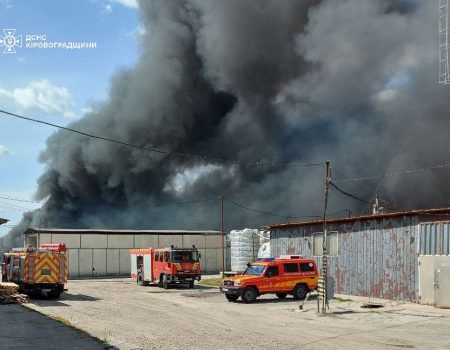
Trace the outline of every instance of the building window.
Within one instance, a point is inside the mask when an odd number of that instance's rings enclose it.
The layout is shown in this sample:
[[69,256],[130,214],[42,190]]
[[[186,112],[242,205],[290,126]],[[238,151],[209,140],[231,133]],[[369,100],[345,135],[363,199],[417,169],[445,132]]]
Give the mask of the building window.
[[[327,256],[337,256],[338,254],[338,232],[334,231],[331,231],[327,233]],[[313,233],[313,256],[322,256],[323,254],[323,232]]]
[[156,252],[155,254],[154,261],[159,261],[159,252]]

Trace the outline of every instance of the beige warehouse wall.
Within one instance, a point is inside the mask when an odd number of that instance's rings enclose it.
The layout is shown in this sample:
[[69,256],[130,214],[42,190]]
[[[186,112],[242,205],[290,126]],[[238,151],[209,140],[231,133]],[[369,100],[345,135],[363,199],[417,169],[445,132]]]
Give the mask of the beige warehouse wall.
[[120,255],[120,250],[118,249],[108,249],[107,252],[107,274],[110,275],[119,275],[120,273],[120,267],[119,269],[120,263],[119,257]]
[[107,235],[105,234],[81,234],[81,248],[107,248]]
[[159,239],[158,235],[135,235],[135,248],[150,248],[150,247],[154,248],[159,247]]
[[80,249],[79,252],[79,266],[80,276],[92,276],[92,270],[93,264],[92,266],[93,260],[92,253],[92,249]]
[[182,243],[181,247],[183,247],[188,248],[193,246],[191,245],[194,245],[198,248],[205,248],[206,246],[206,240],[205,236],[193,235],[185,235],[183,236],[182,237]]
[[134,235],[108,235],[108,248],[125,248],[130,249],[130,248],[134,247]]
[[39,245],[44,244],[51,244],[52,242],[52,235],[50,234],[39,234],[39,239],[38,243]]
[[106,249],[94,249],[92,250],[93,258],[93,270],[92,272],[93,276],[99,276],[97,277],[106,276],[106,263],[107,265]]
[[79,249],[73,248],[68,250],[68,270],[69,276],[78,276],[79,274],[78,267],[79,269],[79,261],[78,257],[79,253]]
[[202,255],[201,262],[203,273],[214,273],[222,270],[222,235],[178,235],[152,234],[144,235],[126,234],[122,235],[110,234],[69,234],[39,233],[40,243],[64,243],[68,248],[69,272],[69,278],[85,277],[118,276],[130,276],[130,260],[129,249],[155,247],[166,247],[173,244],[179,247],[190,247],[194,244]]
[[[58,243],[65,244],[67,248],[80,248],[80,234],[51,234],[51,242],[47,242],[50,243]],[[40,235],[46,237],[46,234],[42,234]]]
[[181,235],[159,235],[159,247],[169,247],[172,245],[174,245],[180,247],[182,246],[182,239]]
[[131,261],[129,251],[129,249],[120,249],[119,256],[120,267],[119,271],[120,275],[125,275],[129,276],[131,271]]

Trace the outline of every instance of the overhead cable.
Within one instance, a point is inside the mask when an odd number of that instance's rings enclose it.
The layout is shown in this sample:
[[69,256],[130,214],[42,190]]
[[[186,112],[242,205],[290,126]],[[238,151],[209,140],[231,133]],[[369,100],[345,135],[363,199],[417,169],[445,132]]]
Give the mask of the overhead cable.
[[290,219],[319,218],[321,217],[316,215],[314,216],[287,216],[260,210],[247,207],[243,205],[233,201],[231,199],[224,197],[224,201],[225,200],[236,206],[244,209],[262,214],[273,216],[281,218]]
[[101,136],[81,131],[36,119],[27,117],[3,110],[0,109],[0,113],[17,118],[49,126],[74,133],[91,138],[92,138],[133,148],[166,155],[170,156],[194,158],[205,161],[251,166],[281,167],[300,167],[323,166],[323,163],[280,163],[272,162],[250,161],[245,161],[219,158],[201,155],[197,155],[193,154],[163,150],[151,147],[140,146],[122,141]]
[[0,199],[15,201],[31,203],[35,203],[40,204],[42,203],[38,201],[25,200],[25,199],[16,198],[12,197],[0,196]]
[[381,178],[391,176],[406,174],[412,174],[436,169],[440,169],[450,167],[450,163],[446,163],[448,164],[441,164],[433,166],[420,168],[411,170],[407,170],[389,173],[381,175],[370,176],[366,177],[354,178],[336,180],[332,181],[335,183],[354,182],[359,181],[372,180]]
[[365,204],[368,204],[369,202],[358,197],[343,190],[335,185],[334,183],[330,181],[329,184],[338,191],[343,194],[347,196],[348,197],[352,198],[361,202]]

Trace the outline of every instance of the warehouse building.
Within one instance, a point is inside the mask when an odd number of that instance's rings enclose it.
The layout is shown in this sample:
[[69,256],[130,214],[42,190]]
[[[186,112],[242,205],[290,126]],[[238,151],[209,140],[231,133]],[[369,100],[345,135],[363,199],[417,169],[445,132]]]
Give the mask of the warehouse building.
[[59,229],[40,228],[36,229],[28,229],[25,233],[25,246],[37,246],[47,243],[63,243],[67,245],[68,251],[69,278],[84,277],[129,276],[131,271],[129,250],[135,248],[164,247],[172,245],[179,247],[191,247],[195,245],[201,254],[202,271],[208,273],[216,273],[222,269],[222,234],[218,231],[193,231],[171,230],[118,230],[96,229]]
[[[327,221],[327,251],[330,256],[328,260],[329,276],[335,277],[335,293],[434,304],[439,303],[434,284],[440,273],[442,281],[439,291],[450,296],[450,251],[450,207],[440,209],[418,210],[404,212],[384,213],[364,216],[334,219]],[[323,221],[303,222],[270,225],[271,239],[271,254],[275,257],[288,254],[300,254],[306,257],[313,257],[321,267],[322,259]],[[449,274],[446,278],[442,278],[444,272]]]

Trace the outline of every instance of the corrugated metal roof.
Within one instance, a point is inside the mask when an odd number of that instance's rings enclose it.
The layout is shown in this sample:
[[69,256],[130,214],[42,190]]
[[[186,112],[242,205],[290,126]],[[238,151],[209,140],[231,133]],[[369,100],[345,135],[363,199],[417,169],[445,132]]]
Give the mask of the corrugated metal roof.
[[148,230],[125,230],[103,229],[68,229],[46,228],[30,228],[26,230],[25,235],[37,233],[48,233],[71,234],[81,233],[86,234],[135,234],[139,235],[148,234],[176,235],[184,234],[187,235],[217,235],[222,233],[220,231],[210,230]]
[[[349,223],[359,221],[388,218],[407,216],[421,215],[434,214],[450,213],[450,206],[445,208],[427,209],[421,209],[409,211],[403,211],[384,213],[351,217],[339,218],[331,219],[327,220],[327,223]],[[295,227],[303,226],[305,225],[322,224],[324,220],[316,220],[312,221],[308,221],[288,223],[283,223],[268,225],[270,229],[274,228]]]

